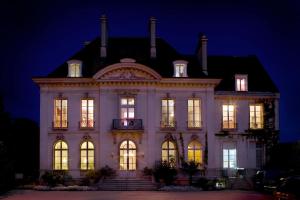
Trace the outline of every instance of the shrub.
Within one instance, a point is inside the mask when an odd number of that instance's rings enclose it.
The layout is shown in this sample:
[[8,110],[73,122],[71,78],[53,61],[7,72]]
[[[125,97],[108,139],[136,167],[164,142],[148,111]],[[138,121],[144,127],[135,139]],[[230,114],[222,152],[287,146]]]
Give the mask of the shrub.
[[104,166],[106,167],[102,167],[99,171],[100,175],[100,177],[104,179],[114,177],[116,175],[116,171],[107,165]]
[[150,168],[146,167],[143,169],[143,175],[146,176],[152,176],[153,172],[154,171]]
[[176,179],[177,171],[174,167],[172,167],[174,166],[166,161],[162,161],[164,162],[159,162],[159,164],[155,166],[155,168],[153,172],[156,182],[159,182],[160,180],[164,180],[163,181],[166,185],[170,185],[174,183],[175,179]]
[[67,174],[69,173],[65,171],[46,171],[41,177],[42,181],[47,185],[52,187],[57,185],[60,184],[65,184],[67,182],[72,180],[72,179],[71,175]]
[[90,185],[98,182],[101,178],[100,170],[94,171],[96,170],[89,170],[91,171],[87,171],[84,178],[81,181],[81,185]]
[[181,168],[184,173],[188,174],[189,178],[189,185],[192,185],[192,181],[193,175],[197,174],[200,170],[198,169],[199,163],[195,163],[194,161],[189,161],[191,162],[185,162],[182,164],[182,168]]

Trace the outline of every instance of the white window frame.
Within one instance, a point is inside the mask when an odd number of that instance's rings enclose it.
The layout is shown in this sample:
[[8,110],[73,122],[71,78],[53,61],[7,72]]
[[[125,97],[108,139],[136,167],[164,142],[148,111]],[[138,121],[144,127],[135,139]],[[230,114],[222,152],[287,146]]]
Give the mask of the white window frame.
[[[187,117],[188,121],[187,122],[188,128],[202,128],[202,122],[201,109],[202,111],[201,106],[201,99],[199,98],[189,98],[187,104],[188,111],[187,114],[188,116]],[[199,101],[199,105],[198,109],[199,119],[197,122],[196,117],[197,119],[196,113],[197,115],[196,110],[195,101]],[[189,118],[189,108],[192,108],[192,119]],[[192,101],[193,102],[193,106],[189,106],[189,101]]]
[[82,61],[78,60],[70,60],[66,63],[68,63],[68,77],[82,77]]
[[[236,110],[236,105],[231,103],[226,103],[222,104],[222,129],[236,129],[237,127]],[[233,106],[233,112],[231,117],[230,112],[230,111],[229,107],[232,106]],[[232,122],[231,124],[230,118],[232,117],[233,119],[233,125],[231,126]],[[224,107],[226,107],[226,115],[224,115]],[[224,120],[225,119],[227,120]]]
[[[119,106],[120,118],[122,122],[121,122],[123,126],[127,126],[129,125],[129,121],[128,120],[132,119],[130,120],[136,119],[136,98],[133,96],[120,96],[119,102]],[[122,110],[124,107],[127,111],[127,117],[122,116]],[[133,108],[133,116],[134,114],[133,118],[131,117],[129,117],[129,109],[132,108]],[[132,105],[128,103],[128,99],[133,99],[134,103]],[[122,100],[126,98],[127,104],[122,104]]]
[[238,91],[248,91],[248,75],[242,74],[236,74],[235,77],[235,90]]
[[223,144],[222,153],[222,168],[225,169],[234,169],[238,168],[238,151],[235,143],[225,143]]
[[[252,129],[263,129],[264,125],[264,112],[263,108],[264,110],[263,104],[259,103],[255,104],[250,104],[249,107],[249,128]],[[261,110],[259,114],[260,116],[257,115],[257,107],[260,107]],[[257,120],[259,117],[261,121],[259,124],[257,121]],[[253,106],[254,110],[254,112],[251,111],[251,107]],[[252,113],[255,115],[251,116],[251,114]],[[253,120],[252,118],[253,116]]]
[[174,70],[173,78],[174,77],[188,77],[187,72],[187,66],[188,62],[184,60],[177,60],[173,62]]

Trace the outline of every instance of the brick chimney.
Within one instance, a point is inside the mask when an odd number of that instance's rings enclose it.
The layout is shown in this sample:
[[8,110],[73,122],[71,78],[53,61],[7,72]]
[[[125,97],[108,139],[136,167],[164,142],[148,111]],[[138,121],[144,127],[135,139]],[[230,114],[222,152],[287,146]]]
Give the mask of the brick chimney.
[[107,47],[106,49],[107,45],[107,17],[104,15],[103,14],[100,18],[101,24],[101,39],[100,56],[101,58],[105,58],[107,55]]
[[156,19],[153,17],[151,17],[150,20],[150,57],[152,58],[156,58]]

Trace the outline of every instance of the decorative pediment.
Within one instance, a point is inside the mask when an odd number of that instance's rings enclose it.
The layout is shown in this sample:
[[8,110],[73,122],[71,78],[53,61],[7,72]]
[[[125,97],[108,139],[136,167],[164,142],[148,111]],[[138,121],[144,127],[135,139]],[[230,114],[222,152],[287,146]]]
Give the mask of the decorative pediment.
[[123,63],[119,63],[111,65],[101,70],[94,75],[93,78],[97,80],[101,80],[106,81],[104,80],[117,81],[129,81],[134,80],[132,81],[145,80],[157,80],[161,79],[161,77],[158,73],[146,66],[137,63],[129,62],[126,63],[122,62]]

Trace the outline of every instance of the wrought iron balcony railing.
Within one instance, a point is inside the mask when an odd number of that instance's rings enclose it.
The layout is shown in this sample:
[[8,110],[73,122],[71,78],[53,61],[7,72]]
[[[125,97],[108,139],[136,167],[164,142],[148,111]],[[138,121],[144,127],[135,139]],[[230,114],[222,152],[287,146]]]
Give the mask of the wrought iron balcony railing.
[[221,125],[221,129],[224,130],[236,130],[238,128],[238,124],[236,122],[226,121],[224,122],[222,122]]
[[83,121],[79,121],[79,129],[94,129],[95,125],[95,121],[91,120],[81,120]]
[[56,120],[52,122],[52,129],[62,130],[62,129],[66,130],[64,129],[68,129],[68,121],[66,120]]
[[142,119],[113,119],[112,129],[115,130],[143,130],[143,126]]
[[176,129],[176,125],[177,125],[176,121],[161,121],[160,124],[160,128],[163,129]]
[[187,121],[187,128],[190,129],[201,129],[202,127],[202,121]]
[[249,129],[263,129],[263,123],[251,122],[249,124]]

